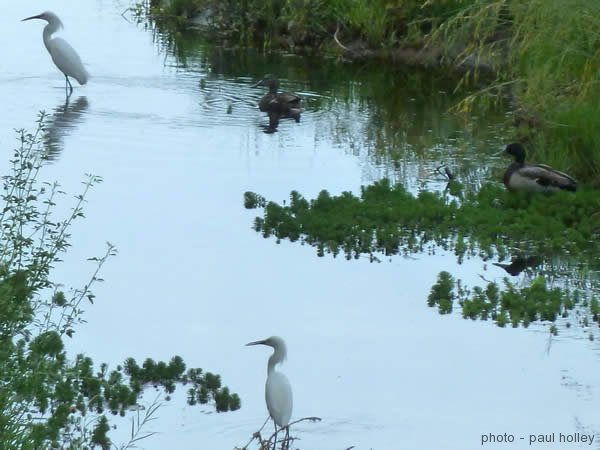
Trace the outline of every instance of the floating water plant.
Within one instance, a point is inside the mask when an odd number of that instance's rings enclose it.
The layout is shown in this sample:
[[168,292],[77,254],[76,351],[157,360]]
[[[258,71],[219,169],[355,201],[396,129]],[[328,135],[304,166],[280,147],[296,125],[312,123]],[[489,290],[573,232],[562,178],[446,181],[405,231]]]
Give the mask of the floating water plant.
[[264,207],[264,216],[255,218],[254,229],[267,237],[273,236],[279,239],[300,240],[316,247],[320,256],[330,253],[336,256],[341,252],[349,259],[365,255],[373,257],[377,253],[392,255],[427,251],[435,252],[436,247],[453,250],[460,260],[466,255],[479,255],[486,259],[496,256],[503,260],[511,249],[518,248],[539,255],[549,255],[561,252],[576,254],[591,254],[591,249],[595,248],[600,230],[600,199],[595,192],[560,193],[550,196],[512,193],[497,185],[486,185],[477,192],[465,192],[461,198],[425,191],[413,195],[400,184],[392,185],[384,179],[362,188],[359,197],[347,191],[335,196],[324,190],[314,199],[309,201],[296,191],[291,192],[289,205],[280,205],[248,191],[245,195],[245,208]]
[[[439,248],[455,252],[460,263],[465,256],[476,255],[486,260],[495,257],[503,261],[515,248],[537,256],[524,259],[523,269],[540,264],[542,257],[557,254],[575,255],[588,260],[590,266],[596,265],[597,238],[600,231],[600,200],[595,192],[559,193],[550,196],[512,193],[499,186],[490,184],[475,192],[462,192],[461,197],[425,191],[412,195],[401,184],[392,185],[384,179],[361,188],[360,197],[346,191],[336,197],[323,190],[314,200],[307,200],[299,192],[291,191],[289,206],[268,201],[258,194],[247,192],[244,197],[245,208],[264,208],[264,216],[255,218],[254,229],[265,236],[304,242],[316,247],[318,256],[344,254],[347,259],[369,256],[373,260],[378,260],[376,254],[391,255],[424,252],[435,253]],[[583,294],[559,288],[548,288],[543,277],[536,278],[528,287],[518,288],[506,278],[502,286],[492,282],[484,287],[464,288],[447,272],[441,272],[428,297],[428,306],[437,307],[441,314],[450,314],[458,300],[464,318],[492,320],[498,325],[527,326],[533,321],[554,321],[559,317],[567,317]],[[591,317],[600,323],[600,307],[596,298],[589,301]]]
[[545,278],[537,276],[529,286],[520,288],[505,278],[502,286],[494,282],[490,282],[484,287],[477,286],[471,289],[466,289],[455,282],[448,272],[439,272],[437,282],[432,286],[428,301],[428,305],[432,307],[437,305],[441,314],[452,312],[454,302],[456,299],[461,308],[463,318],[487,320],[493,320],[498,326],[503,327],[509,324],[515,327],[522,326],[527,327],[531,322],[540,321],[554,322],[560,317],[567,317],[569,313],[579,302],[579,292],[556,287],[548,288]]
[[452,312],[453,306],[453,302],[456,296],[454,292],[454,280],[448,271],[443,271],[438,274],[437,282],[432,287],[427,302],[430,307],[438,306],[439,314],[448,314]]

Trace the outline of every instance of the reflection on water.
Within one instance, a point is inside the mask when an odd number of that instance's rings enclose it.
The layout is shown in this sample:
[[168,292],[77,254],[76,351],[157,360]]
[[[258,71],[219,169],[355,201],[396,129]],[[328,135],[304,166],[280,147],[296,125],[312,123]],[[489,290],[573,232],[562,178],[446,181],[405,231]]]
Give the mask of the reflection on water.
[[522,272],[529,267],[534,267],[539,265],[542,263],[542,259],[537,256],[531,256],[527,257],[521,256],[513,258],[509,264],[501,263],[493,263],[493,265],[503,268],[507,273],[513,276],[517,276]]
[[301,115],[298,111],[292,114],[283,115],[277,112],[269,111],[267,113],[268,121],[268,125],[260,125],[263,129],[264,133],[268,134],[276,132],[279,125],[281,119],[291,119],[298,123],[300,122]]
[[74,101],[67,97],[66,102],[54,108],[53,112],[48,118],[45,123],[43,138],[46,154],[45,159],[49,161],[57,161],[64,146],[64,140],[83,120],[86,111],[89,105],[87,98],[84,96],[80,96]]
[[[492,156],[505,145],[506,125],[505,111],[475,111],[461,115],[449,112],[464,94],[454,92],[455,82],[443,74],[410,70],[376,63],[340,64],[335,60],[321,57],[301,57],[285,54],[265,54],[250,50],[234,50],[211,46],[197,37],[183,34],[168,37],[155,31],[155,41],[162,51],[174,54],[174,58],[165,63],[185,77],[197,77],[201,104],[206,114],[200,122],[200,126],[211,126],[228,121],[233,124],[256,123],[258,103],[263,94],[251,90],[252,81],[263,77],[264,73],[270,73],[277,77],[286,90],[300,94],[304,104],[303,123],[314,125],[316,129],[315,144],[337,147],[361,160],[365,178],[372,180],[385,176],[414,190],[435,180],[435,167],[446,165],[456,168],[455,176],[469,187],[477,188],[483,179],[501,179],[489,169],[503,164],[499,157]],[[276,117],[270,117],[265,131],[274,131],[280,123]],[[227,119],[226,113],[229,104],[233,105],[232,115]]]

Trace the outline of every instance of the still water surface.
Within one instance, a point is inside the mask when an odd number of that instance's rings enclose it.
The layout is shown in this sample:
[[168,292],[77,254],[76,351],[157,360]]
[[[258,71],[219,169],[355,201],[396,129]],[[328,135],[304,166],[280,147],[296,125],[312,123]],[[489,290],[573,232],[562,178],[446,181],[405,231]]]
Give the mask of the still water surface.
[[[49,112],[47,141],[54,158],[44,171],[45,180],[59,180],[67,192],[77,193],[84,173],[100,174],[105,181],[90,194],[85,220],[74,225],[72,246],[55,276],[69,287],[82,286],[93,267],[84,260],[103,251],[106,239],[120,249],[102,273],[107,282],[96,287],[97,298],[70,348],[115,366],[127,357],[165,359],[179,353],[188,364],[221,373],[224,383],[243,398],[241,411],[217,415],[208,408],[186,408],[181,393],[159,410],[159,418],[150,428],[159,433],[141,444],[143,449],[230,449],[244,444],[266,417],[263,395],[268,349],[244,347],[244,343],[278,333],[288,341],[289,359],[282,368],[294,386],[294,417],[321,416],[322,423],[297,426],[300,449],[481,449],[481,434],[514,434],[515,442],[487,447],[513,449],[538,448],[591,448],[583,444],[528,446],[528,434],[597,432],[598,346],[583,340],[581,332],[553,339],[550,353],[546,328],[501,329],[490,323],[465,321],[455,315],[441,316],[426,306],[426,296],[439,271],[446,270],[470,284],[505,276],[502,270],[471,259],[458,266],[452,253],[408,258],[396,257],[383,263],[317,257],[314,248],[264,239],[250,228],[257,212],[243,209],[242,195],[247,189],[281,202],[293,188],[310,198],[324,188],[335,194],[387,176],[412,188],[443,189],[444,181],[433,172],[440,163],[449,164],[466,183],[495,182],[497,175],[487,169],[503,142],[503,114],[459,118],[449,113],[451,85],[433,76],[373,65],[350,65],[324,59],[227,51],[184,41],[174,53],[161,44],[165,39],[120,16],[129,2],[107,1],[71,2],[56,0],[43,5],[60,16],[66,27],[64,35],[80,53],[92,76],[88,86],[76,87],[69,103],[65,104],[63,80],[41,44],[42,23],[18,21],[40,11],[39,1],[8,2],[3,15],[4,66],[0,74],[0,139],[6,155],[0,166],[5,172],[10,151],[16,144],[13,128],[32,128],[38,110]],[[308,108],[299,124],[284,120],[275,134],[263,133],[267,120],[255,106],[263,92],[249,86],[267,71],[278,75],[286,88],[303,94]],[[127,430],[122,428],[113,436],[123,442]]]

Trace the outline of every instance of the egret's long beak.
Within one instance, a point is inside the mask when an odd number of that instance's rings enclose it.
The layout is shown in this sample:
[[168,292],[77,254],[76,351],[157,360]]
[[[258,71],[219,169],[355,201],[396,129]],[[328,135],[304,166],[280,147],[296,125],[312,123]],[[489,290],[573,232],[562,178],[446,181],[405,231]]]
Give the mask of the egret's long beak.
[[500,156],[506,153],[506,150],[504,149],[501,150],[493,154],[493,156]]
[[22,21],[26,21],[34,19],[38,19],[42,18],[40,16],[42,15],[34,15],[36,16],[32,16],[21,20]]
[[264,82],[265,80],[263,79],[252,85],[251,86],[251,87],[255,87],[264,86]]
[[252,342],[246,344],[246,346],[256,345],[260,345],[260,344],[264,345],[265,344],[265,340],[261,340]]

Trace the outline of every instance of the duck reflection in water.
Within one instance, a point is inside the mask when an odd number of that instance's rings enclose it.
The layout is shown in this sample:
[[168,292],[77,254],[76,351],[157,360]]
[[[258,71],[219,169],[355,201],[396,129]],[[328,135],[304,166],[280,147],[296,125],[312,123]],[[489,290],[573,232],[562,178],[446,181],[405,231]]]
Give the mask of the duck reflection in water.
[[84,114],[89,105],[86,96],[80,96],[75,101],[71,101],[67,96],[66,102],[54,108],[52,115],[46,119],[44,133],[42,138],[46,153],[44,158],[48,161],[56,161],[64,147],[64,139],[78,124],[82,122]]
[[524,257],[520,256],[512,259],[511,264],[493,263],[493,265],[503,268],[507,273],[513,276],[517,276],[527,268],[530,267],[534,267],[539,265],[542,263],[542,259],[538,256],[534,256]]
[[300,113],[294,114],[282,115],[276,112],[270,112],[267,113],[269,120],[268,125],[262,125],[264,132],[268,134],[276,132],[279,125],[280,119],[284,118],[288,118],[295,119],[296,123],[300,121]]

